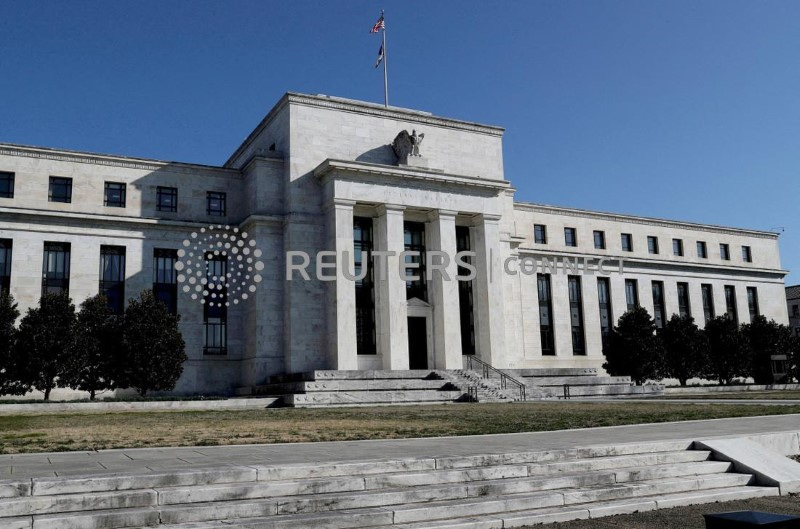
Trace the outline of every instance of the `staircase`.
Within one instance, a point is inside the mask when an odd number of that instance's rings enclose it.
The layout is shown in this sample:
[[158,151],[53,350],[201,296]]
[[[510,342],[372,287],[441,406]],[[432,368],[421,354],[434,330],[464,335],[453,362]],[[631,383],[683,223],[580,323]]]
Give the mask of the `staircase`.
[[601,376],[596,368],[541,368],[537,369],[507,370],[509,373],[530,387],[535,387],[541,390],[543,398],[594,398],[655,396],[663,394],[664,390],[663,385],[653,385],[637,386],[633,384],[629,376]]
[[778,488],[755,485],[754,475],[733,472],[732,463],[714,460],[710,451],[687,449],[691,443],[673,441],[562,450],[428,458],[340,462],[266,466],[252,465],[127,475],[45,478],[0,482],[0,527],[11,529],[100,529],[146,527],[165,529],[215,529],[220,528],[296,529],[314,527],[336,528],[411,529],[477,529],[506,528],[710,502],[778,495]]

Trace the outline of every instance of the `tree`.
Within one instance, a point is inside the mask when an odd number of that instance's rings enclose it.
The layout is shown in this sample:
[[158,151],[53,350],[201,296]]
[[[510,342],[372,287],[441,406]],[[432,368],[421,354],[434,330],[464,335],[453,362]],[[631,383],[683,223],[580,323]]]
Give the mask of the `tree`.
[[730,385],[734,378],[750,376],[751,370],[750,348],[747,337],[733,319],[724,315],[707,321],[704,332],[708,343],[703,371],[704,378],[715,379],[722,385]]
[[99,294],[85,300],[80,306],[71,347],[71,353],[66,359],[62,382],[70,388],[89,392],[90,400],[94,400],[97,392],[115,388],[115,373],[122,346],[122,318],[114,314],[108,306],[108,300],[104,295]]
[[21,395],[27,392],[27,388],[21,385],[17,379],[14,363],[13,349],[17,331],[15,327],[16,320],[20,314],[13,296],[8,292],[3,292],[0,296],[0,395],[7,394]]
[[170,390],[174,387],[183,371],[183,363],[187,360],[184,341],[178,327],[180,317],[169,313],[165,304],[157,299],[149,289],[141,293],[138,299],[131,299],[125,313],[123,336],[124,363],[120,368],[118,387],[134,387],[143,398],[150,391]]
[[787,360],[791,360],[795,338],[790,327],[778,323],[773,320],[768,320],[761,314],[752,319],[751,324],[742,324],[742,332],[747,336],[751,348],[752,376],[757,384],[769,384],[773,382],[772,361],[772,355],[786,355]]
[[40,298],[38,307],[29,309],[20,324],[14,349],[14,365],[19,382],[27,387],[32,387],[44,393],[44,400],[49,400],[51,391],[57,386],[59,378],[63,375],[71,350],[70,346],[76,319],[74,306],[68,295],[63,292],[58,294],[46,293]]
[[612,375],[628,375],[638,384],[643,384],[646,380],[660,378],[663,370],[662,362],[663,350],[660,340],[655,334],[656,328],[655,322],[644,308],[638,307],[627,312],[621,316],[616,327],[612,330],[604,347],[604,353],[607,360],[603,367]]
[[701,375],[705,354],[706,342],[702,332],[695,323],[691,316],[681,316],[677,314],[673,314],[659,334],[664,347],[664,375],[678,379],[681,386],[686,386],[687,380]]

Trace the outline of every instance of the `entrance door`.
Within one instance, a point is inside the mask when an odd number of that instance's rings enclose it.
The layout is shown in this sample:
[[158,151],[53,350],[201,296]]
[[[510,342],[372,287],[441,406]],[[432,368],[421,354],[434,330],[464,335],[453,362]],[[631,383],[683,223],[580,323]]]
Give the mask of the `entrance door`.
[[408,317],[408,324],[409,365],[409,369],[428,369],[427,338],[426,318],[422,317]]

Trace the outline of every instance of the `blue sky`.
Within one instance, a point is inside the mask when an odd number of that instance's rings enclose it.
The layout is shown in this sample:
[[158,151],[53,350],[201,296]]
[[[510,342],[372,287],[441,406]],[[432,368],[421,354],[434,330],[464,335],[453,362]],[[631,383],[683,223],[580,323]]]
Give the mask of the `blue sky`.
[[5,2],[0,19],[0,141],[220,165],[285,91],[319,93],[382,102],[382,74],[373,68],[380,38],[368,32],[382,8],[386,9],[391,104],[505,127],[505,169],[521,200],[759,229],[784,228],[780,241],[784,268],[795,269],[786,283],[800,283],[800,177],[800,1],[679,0],[425,1],[196,1],[76,2]]

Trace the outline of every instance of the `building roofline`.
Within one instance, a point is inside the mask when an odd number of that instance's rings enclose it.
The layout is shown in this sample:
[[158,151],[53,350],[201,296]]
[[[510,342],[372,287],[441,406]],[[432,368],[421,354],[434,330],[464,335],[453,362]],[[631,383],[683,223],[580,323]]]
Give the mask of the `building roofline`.
[[714,231],[731,234],[742,234],[755,236],[763,238],[777,238],[781,235],[777,232],[725,226],[667,219],[626,214],[590,210],[526,202],[520,202],[514,201],[514,208],[518,209],[548,213],[565,214],[615,221],[620,221],[680,228],[686,228],[707,231]]
[[34,158],[40,158],[54,160],[66,160],[83,163],[140,169],[155,170],[168,166],[176,166],[184,168],[211,171],[221,171],[227,173],[237,172],[233,169],[220,166],[163,160],[147,158],[108,154],[85,151],[35,146],[20,144],[0,142],[0,155],[20,156]]
[[436,116],[429,112],[393,106],[388,107],[375,103],[321,94],[316,95],[293,92],[286,92],[252,131],[222,166],[229,167],[253,141],[273,118],[288,104],[298,104],[366,114],[382,117],[400,117],[406,120],[427,124],[443,126],[487,134],[500,136],[506,131],[503,127],[444,117]]

